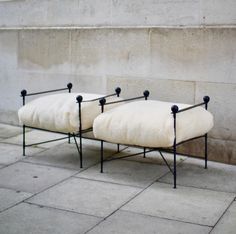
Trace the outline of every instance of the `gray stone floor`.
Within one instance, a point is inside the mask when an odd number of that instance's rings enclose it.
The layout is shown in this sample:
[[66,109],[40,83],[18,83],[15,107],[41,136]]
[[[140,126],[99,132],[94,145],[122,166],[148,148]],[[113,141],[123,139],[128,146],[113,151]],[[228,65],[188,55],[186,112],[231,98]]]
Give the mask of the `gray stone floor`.
[[[83,233],[96,234],[125,233],[132,234],[155,233],[219,233],[235,233],[236,227],[236,166],[210,162],[207,171],[203,167],[203,161],[180,156],[178,157],[177,178],[178,189],[172,189],[172,176],[157,153],[147,154],[147,159],[141,156],[117,160],[104,163],[104,174],[99,173],[99,142],[84,139],[84,167],[80,169],[78,156],[74,142],[68,144],[66,140],[27,148],[25,157],[22,156],[22,149],[21,145],[22,137],[20,128],[3,124],[0,124],[0,234],[47,234],[56,233],[76,234]],[[56,135],[34,130],[27,132],[27,142],[31,144],[35,141],[48,140]],[[116,145],[106,144],[105,158],[113,154],[114,157],[124,156],[137,151],[137,149],[123,147],[120,153],[116,152]],[[172,155],[165,155],[168,162],[172,165]]]

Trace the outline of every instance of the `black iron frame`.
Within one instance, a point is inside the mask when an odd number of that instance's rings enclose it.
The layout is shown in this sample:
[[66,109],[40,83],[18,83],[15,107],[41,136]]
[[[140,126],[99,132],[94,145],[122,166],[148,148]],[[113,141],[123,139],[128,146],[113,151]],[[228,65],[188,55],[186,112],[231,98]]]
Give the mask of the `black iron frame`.
[[[84,138],[94,140],[94,138],[86,137],[82,135],[89,132],[90,132],[94,129],[91,128],[82,130],[82,125],[81,106],[82,102],[87,102],[98,101],[102,98],[101,97],[99,98],[88,100],[83,101],[83,97],[81,95],[77,95],[75,102],[76,100],[78,104],[79,118],[79,131],[76,133],[68,133],[57,131],[48,130],[48,129],[39,128],[23,124],[23,156],[25,156],[25,151],[27,146],[28,147],[43,144],[61,140],[68,139],[69,144],[72,136],[74,140],[76,145],[76,146],[80,159],[80,168],[84,167],[83,166],[83,159],[82,142],[82,138]],[[26,144],[26,128],[32,129],[49,132],[65,135],[68,135],[65,137],[59,138],[51,140],[39,142],[31,144]],[[25,89],[21,91],[21,96],[23,100],[23,107],[25,104],[26,100],[25,100],[27,96],[32,96],[44,94],[51,93],[68,90],[69,94],[70,93],[73,86],[72,83],[68,83],[66,88],[56,89],[33,93],[28,93]],[[110,96],[115,96],[119,97],[121,92],[121,90],[118,86],[115,90],[115,93],[110,94],[103,96],[103,98],[112,97]],[[75,137],[79,137],[79,145],[78,143]]]
[[[145,158],[147,153],[153,152],[154,151],[158,151],[168,168],[173,175],[173,181],[174,187],[172,188],[176,188],[177,171],[176,166],[176,155],[180,153],[177,152],[177,146],[181,145],[182,144],[196,139],[204,137],[204,158],[199,156],[191,155],[186,155],[189,157],[193,157],[203,159],[205,160],[205,164],[204,168],[207,169],[208,153],[208,146],[207,142],[208,137],[207,133],[201,136],[195,137],[182,142],[176,143],[176,126],[177,122],[176,117],[178,113],[184,112],[189,110],[200,106],[204,106],[207,111],[209,100],[210,102],[210,97],[208,96],[204,96],[203,98],[203,102],[189,107],[185,108],[179,110],[179,107],[177,105],[173,105],[170,111],[173,116],[174,128],[173,126],[174,134],[174,141],[172,146],[168,148],[150,148],[147,151],[148,147],[144,147],[135,145],[124,145],[130,147],[142,148],[144,150],[141,152],[124,156],[116,157],[115,158],[111,156],[105,159],[104,160],[104,155],[103,150],[104,142],[108,142],[107,141],[101,140],[100,158],[101,167],[100,168],[100,172],[103,173],[103,165],[105,161],[109,161],[114,160],[126,158],[143,154],[144,159]],[[173,158],[174,160],[173,165],[173,169],[168,163],[164,156],[162,152],[173,153]],[[147,99],[149,95],[149,91],[148,90],[144,91],[143,96],[127,99],[125,99],[118,102],[123,102],[132,101],[143,98]],[[104,110],[104,106],[107,105],[117,103],[115,102],[106,102],[105,98],[100,99],[101,111],[102,113]]]

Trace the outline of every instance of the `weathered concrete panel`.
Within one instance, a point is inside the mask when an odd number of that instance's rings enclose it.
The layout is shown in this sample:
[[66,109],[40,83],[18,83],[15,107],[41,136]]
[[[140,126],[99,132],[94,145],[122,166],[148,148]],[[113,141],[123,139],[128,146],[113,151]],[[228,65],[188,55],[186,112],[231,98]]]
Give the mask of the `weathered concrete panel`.
[[14,1],[0,2],[0,23],[1,27],[13,26],[18,27],[16,26],[37,25],[42,25],[44,21],[45,22],[47,15],[47,0],[37,1],[38,0],[35,0],[31,1]]
[[150,0],[131,0],[127,1],[115,0],[72,0],[68,1],[56,0],[52,1],[48,0],[14,1],[0,1],[0,27],[44,26],[119,26],[177,26],[187,26],[216,25],[232,25],[236,23],[235,12],[235,0],[229,0],[225,1],[219,0],[178,0],[172,1],[160,0],[156,1]]
[[69,59],[70,53],[70,42],[69,44],[70,36],[70,32],[67,30],[38,30],[36,34],[34,30],[30,30],[28,31],[20,31],[19,35],[18,58],[18,64],[19,68],[30,70],[49,70],[55,67],[58,72],[58,66],[60,66],[60,70],[64,70],[68,72],[70,71]]
[[[218,139],[208,138],[208,159],[210,160],[231,164],[235,164],[236,166],[236,141],[228,141],[220,139]],[[189,155],[195,155],[204,157],[204,138],[186,143],[182,145],[178,146],[178,152],[183,153]]]
[[235,77],[236,69],[236,46],[235,42],[236,34],[236,29],[202,29],[198,30],[194,29],[153,29],[151,32],[151,67],[150,74],[153,75],[158,74],[158,76],[169,79],[216,82],[229,83],[235,83],[236,81]]
[[170,1],[162,0],[158,1],[146,0],[130,0],[125,2],[121,0],[112,0],[112,24],[117,25],[179,25],[199,25],[201,20],[199,14],[200,4],[200,0],[190,0],[184,1],[180,0],[176,1]]
[[236,140],[236,108],[235,110],[236,104],[236,84],[230,84],[208,83],[196,83],[196,100],[201,101],[203,96],[206,95],[210,96],[211,100],[209,104],[209,109],[214,116],[214,127],[211,132],[211,136],[215,138],[229,140]]
[[155,99],[164,101],[177,102],[182,102],[192,104],[194,104],[195,94],[195,83],[186,81],[168,80],[157,79],[151,78],[131,77],[125,76],[121,77],[111,76],[107,76],[107,92],[112,92],[113,88],[118,86],[122,88],[121,96],[128,98],[142,95],[144,90],[150,90],[150,99]]
[[73,30],[71,40],[71,52],[72,72],[79,74],[87,74],[104,76],[106,74],[129,74],[136,75],[138,74],[142,76],[147,74],[149,70],[149,57],[150,52],[149,39],[149,30],[133,30],[119,29],[115,30],[105,29],[99,30]]
[[203,24],[210,25],[222,25],[235,24],[236,22],[236,1],[234,0],[223,0],[225,1],[219,0],[201,0],[202,11],[203,19]]
[[143,29],[142,30],[138,29],[118,29],[116,30],[111,30],[110,36],[106,41],[107,46],[106,49],[106,74],[126,75],[128,74],[132,76],[142,76],[146,77],[148,75],[150,68],[150,39],[149,30]]
[[109,37],[109,30],[72,30],[71,35],[71,54],[72,72],[77,74],[90,75],[104,75],[106,71],[105,68],[106,58],[105,60],[106,48],[107,44],[109,41],[108,37]]
[[[0,106],[0,119],[5,122],[12,123],[17,123],[18,119],[15,113],[16,107],[15,103],[17,102],[16,99],[15,90],[17,89],[19,82],[17,79],[17,53],[18,43],[17,45],[18,37],[18,31],[6,31],[4,30],[0,32],[0,99],[1,97]],[[17,95],[17,99],[19,99],[19,92]]]
[[47,8],[48,13],[47,18],[43,24],[60,25],[79,25],[84,26],[105,25],[109,25],[111,12],[110,1],[111,0],[71,0],[66,2],[61,0],[54,1],[48,1]]

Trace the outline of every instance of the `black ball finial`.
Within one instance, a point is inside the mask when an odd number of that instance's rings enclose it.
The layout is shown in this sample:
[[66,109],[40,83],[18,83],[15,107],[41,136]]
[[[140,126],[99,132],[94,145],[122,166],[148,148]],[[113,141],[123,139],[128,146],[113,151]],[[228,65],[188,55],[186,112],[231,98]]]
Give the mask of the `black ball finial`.
[[173,105],[171,108],[171,109],[173,113],[176,113],[180,110],[179,109],[177,105]]
[[25,89],[21,91],[21,96],[24,97],[27,95],[27,91]]
[[73,87],[72,83],[68,83],[67,86],[69,90],[72,89],[72,85]]
[[143,94],[145,98],[146,100],[148,96],[149,98],[150,92],[147,90],[146,89],[143,93]]
[[99,102],[102,106],[105,105],[106,101],[106,99],[105,98],[101,98],[99,101]]
[[77,102],[80,103],[83,101],[83,97],[80,95],[79,94],[76,98]]
[[207,103],[210,101],[210,97],[208,96],[204,96],[203,99],[204,102]]
[[116,93],[118,97],[119,97],[119,96],[121,92],[121,88],[119,87],[118,86],[115,90]]

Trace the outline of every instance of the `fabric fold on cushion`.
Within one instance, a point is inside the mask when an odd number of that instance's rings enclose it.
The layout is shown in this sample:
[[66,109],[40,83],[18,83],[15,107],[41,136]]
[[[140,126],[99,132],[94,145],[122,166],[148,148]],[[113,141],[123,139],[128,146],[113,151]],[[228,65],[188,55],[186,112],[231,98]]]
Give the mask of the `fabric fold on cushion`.
[[[150,100],[145,101],[137,101],[125,104],[108,111],[95,118],[93,125],[94,136],[99,139],[111,142],[116,143],[146,147],[169,147],[173,146],[174,138],[174,125],[173,116],[171,113],[171,106],[175,104],[181,109],[192,106],[186,104],[174,103]],[[201,136],[208,132],[213,126],[213,115],[202,107],[197,107],[177,114],[177,125],[176,129],[177,135],[177,143],[196,137]]]
[[[19,109],[18,114],[19,119],[20,123],[28,126],[66,133],[75,133],[79,131],[79,111],[78,104],[75,98],[79,95],[83,96],[83,101],[81,105],[82,130],[88,129],[92,127],[94,119],[101,113],[101,108],[98,100],[94,101],[88,101],[94,99],[103,97],[104,95],[99,94],[81,93],[63,93],[57,94],[49,95],[41,97],[29,102],[24,106]],[[121,98],[115,97],[110,97],[106,99],[109,101],[114,101],[121,100]],[[114,105],[109,105],[105,107],[105,111],[110,109],[119,104]]]

